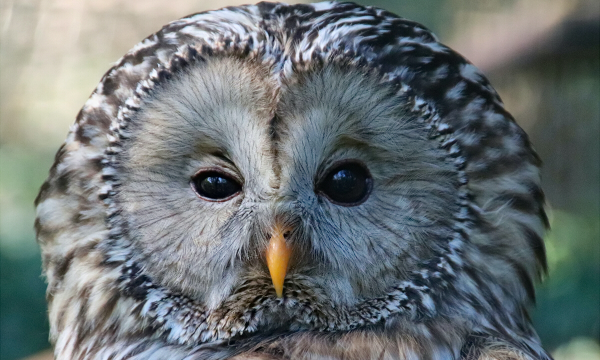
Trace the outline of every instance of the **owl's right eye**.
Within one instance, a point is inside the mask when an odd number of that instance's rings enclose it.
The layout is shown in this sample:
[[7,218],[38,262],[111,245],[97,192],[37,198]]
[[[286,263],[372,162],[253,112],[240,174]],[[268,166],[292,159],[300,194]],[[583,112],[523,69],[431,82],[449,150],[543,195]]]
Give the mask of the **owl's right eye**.
[[230,176],[218,171],[210,170],[212,171],[201,171],[193,176],[190,182],[191,187],[198,196],[206,200],[213,201],[225,201],[230,199],[241,191],[241,185],[234,179]]

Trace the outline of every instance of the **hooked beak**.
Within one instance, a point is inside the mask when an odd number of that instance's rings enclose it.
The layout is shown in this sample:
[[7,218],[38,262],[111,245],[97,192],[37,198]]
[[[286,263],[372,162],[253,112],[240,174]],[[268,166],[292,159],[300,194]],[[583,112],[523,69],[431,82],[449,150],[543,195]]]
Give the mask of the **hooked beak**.
[[267,263],[275,291],[278,297],[282,297],[283,291],[283,286],[291,253],[291,248],[286,244],[285,235],[288,230],[280,226],[280,224],[276,224],[273,230],[266,252],[266,257]]

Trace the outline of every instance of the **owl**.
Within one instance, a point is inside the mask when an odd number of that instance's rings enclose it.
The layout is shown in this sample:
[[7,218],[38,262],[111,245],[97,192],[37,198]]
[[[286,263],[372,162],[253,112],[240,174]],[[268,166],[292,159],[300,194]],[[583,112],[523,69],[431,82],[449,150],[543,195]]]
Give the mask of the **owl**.
[[523,130],[515,122],[484,75],[460,55],[440,43],[425,27],[380,9],[348,3],[325,2],[307,5],[262,3],[195,14],[170,23],[134,47],[107,72],[78,115],[37,198],[36,229],[48,285],[50,336],[56,359],[389,359],[418,360],[551,359],[542,347],[526,311],[534,299],[534,284],[546,268],[543,234],[547,225],[540,182],[540,162]]

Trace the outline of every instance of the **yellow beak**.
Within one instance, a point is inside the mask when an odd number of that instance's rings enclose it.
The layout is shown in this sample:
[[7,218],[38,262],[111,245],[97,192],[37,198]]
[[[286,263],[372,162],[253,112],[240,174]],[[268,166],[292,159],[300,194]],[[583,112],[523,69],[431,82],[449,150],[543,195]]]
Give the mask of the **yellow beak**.
[[284,280],[286,275],[288,264],[291,254],[291,250],[286,244],[284,235],[286,231],[277,224],[274,229],[266,251],[266,260],[275,290],[278,297],[282,297]]

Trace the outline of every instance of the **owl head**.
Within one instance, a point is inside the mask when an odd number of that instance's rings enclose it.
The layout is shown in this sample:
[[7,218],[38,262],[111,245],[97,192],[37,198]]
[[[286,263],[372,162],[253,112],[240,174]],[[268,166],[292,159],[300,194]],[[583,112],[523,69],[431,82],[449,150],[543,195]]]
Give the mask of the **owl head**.
[[459,354],[469,340],[482,334],[514,345],[524,354],[545,357],[525,311],[534,296],[533,282],[545,266],[542,236],[546,221],[539,175],[540,161],[531,148],[527,136],[504,109],[503,104],[484,76],[461,56],[439,43],[425,27],[381,10],[352,4],[325,3],[293,6],[263,3],[196,14],[173,22],[137,45],[108,71],[80,113],[38,197],[36,228],[43,252],[50,308],[51,335],[58,358],[117,356],[135,359],[162,354],[222,358],[257,349],[284,352],[319,336],[376,336],[447,349],[447,354]]

